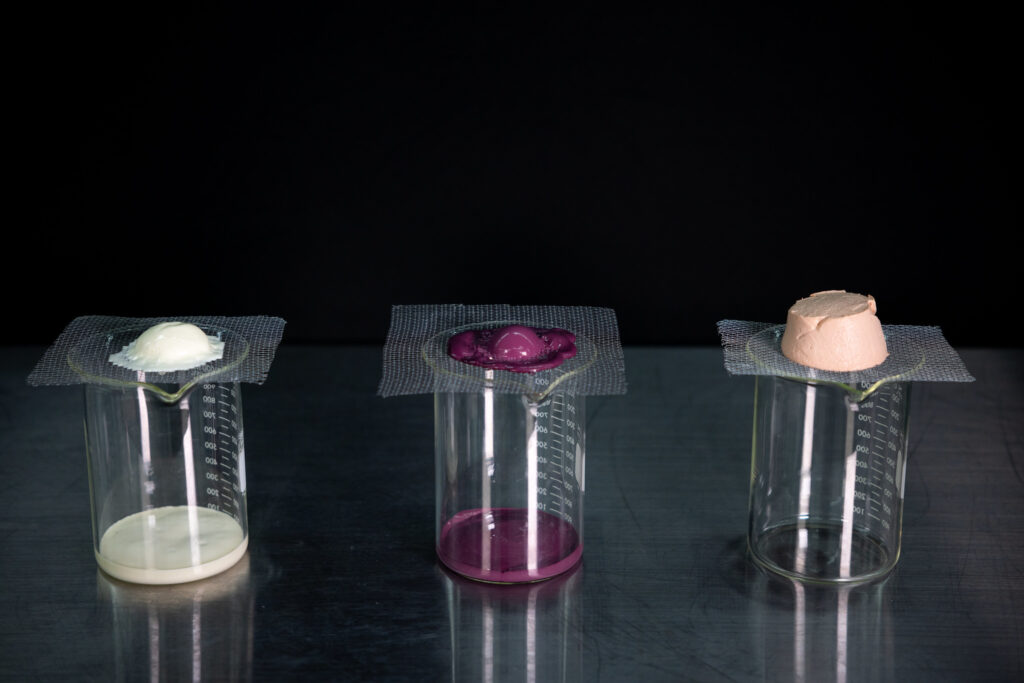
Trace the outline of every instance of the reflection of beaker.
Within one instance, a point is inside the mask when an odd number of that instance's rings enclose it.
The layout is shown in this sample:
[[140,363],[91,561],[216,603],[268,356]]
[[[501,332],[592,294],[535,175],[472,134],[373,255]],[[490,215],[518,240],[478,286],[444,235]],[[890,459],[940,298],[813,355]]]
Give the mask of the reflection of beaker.
[[200,579],[228,569],[244,555],[248,544],[244,449],[240,389],[237,384],[199,384],[174,401],[144,386],[85,385],[85,425],[90,482],[95,554],[100,567],[113,576],[126,581],[150,584],[180,583]]
[[122,582],[97,572],[97,589],[100,597],[112,604],[116,681],[150,681],[246,681],[252,678],[254,598],[250,582],[249,562],[247,555],[228,571],[202,581],[172,586],[147,586]]
[[868,584],[837,586],[811,584],[786,578],[752,567],[748,573],[747,588],[750,598],[751,624],[755,639],[753,651],[760,654],[755,660],[761,669],[751,674],[762,680],[783,680],[846,683],[850,681],[878,681],[894,679],[894,643],[889,602],[886,598],[888,580]]
[[583,552],[582,512],[584,473],[584,397],[566,393],[553,393],[538,401],[525,395],[502,393],[486,388],[478,392],[435,394],[435,438],[436,460],[437,548],[440,559],[452,570],[476,580],[504,583],[530,582],[549,578],[574,567]]
[[750,506],[749,546],[754,559],[767,568],[792,578],[841,583],[865,581],[882,576],[894,567],[899,557],[909,409],[909,383],[887,382],[860,400],[845,387],[834,384],[759,376],[756,383]]
[[506,586],[497,586],[471,581],[445,571],[440,572],[446,589],[451,635],[451,681],[536,681],[569,682],[582,680],[583,637],[582,632],[582,603],[579,592],[583,572],[581,564],[547,582]]

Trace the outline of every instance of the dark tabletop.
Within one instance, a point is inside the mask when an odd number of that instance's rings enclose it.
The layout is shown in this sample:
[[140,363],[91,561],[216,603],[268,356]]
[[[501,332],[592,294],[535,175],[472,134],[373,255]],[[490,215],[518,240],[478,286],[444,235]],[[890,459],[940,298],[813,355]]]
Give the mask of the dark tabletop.
[[977,383],[914,385],[902,555],[896,570],[884,582],[848,589],[810,587],[771,578],[753,567],[744,554],[754,379],[726,375],[719,348],[627,348],[628,395],[588,398],[584,558],[581,567],[552,581],[526,586],[489,586],[462,580],[441,569],[434,554],[432,397],[376,398],[381,359],[379,347],[282,346],[264,386],[243,385],[250,534],[250,551],[234,569],[205,581],[169,587],[134,586],[107,577],[97,569],[92,554],[81,388],[29,388],[24,382],[43,348],[0,348],[0,678],[7,680],[208,680],[531,681],[1024,680],[1024,350],[962,350],[961,355]]

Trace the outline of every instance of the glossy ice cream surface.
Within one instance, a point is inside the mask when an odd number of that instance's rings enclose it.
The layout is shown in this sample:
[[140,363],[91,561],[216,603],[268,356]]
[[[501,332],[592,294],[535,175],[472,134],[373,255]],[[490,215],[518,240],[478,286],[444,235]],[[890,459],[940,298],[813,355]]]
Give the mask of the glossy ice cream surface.
[[454,335],[449,339],[448,350],[450,357],[456,360],[485,368],[530,373],[553,368],[576,355],[575,336],[572,332],[558,328],[538,328],[521,325],[510,325],[499,328],[470,330]]

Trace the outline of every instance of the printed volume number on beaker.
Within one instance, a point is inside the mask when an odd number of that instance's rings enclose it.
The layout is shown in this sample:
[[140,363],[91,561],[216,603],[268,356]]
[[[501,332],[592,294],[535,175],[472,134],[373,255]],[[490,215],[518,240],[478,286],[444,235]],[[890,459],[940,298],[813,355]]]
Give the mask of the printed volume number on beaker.
[[898,471],[903,460],[901,451],[902,435],[892,421],[892,412],[900,410],[902,390],[897,386],[891,395],[881,394],[860,404],[856,416],[855,449],[857,464],[854,514],[865,515],[888,531],[895,506],[902,490],[902,474]]
[[222,385],[205,384],[202,388],[202,423],[204,455],[203,460],[206,467],[203,475],[207,500],[206,507],[237,516],[239,512],[235,500],[245,491],[244,462],[238,455],[242,452],[241,441],[241,427],[234,388]]
[[558,516],[571,523],[575,515],[574,501],[580,476],[576,471],[578,460],[579,432],[575,417],[576,406],[561,396],[555,396],[537,409],[538,487],[538,509]]

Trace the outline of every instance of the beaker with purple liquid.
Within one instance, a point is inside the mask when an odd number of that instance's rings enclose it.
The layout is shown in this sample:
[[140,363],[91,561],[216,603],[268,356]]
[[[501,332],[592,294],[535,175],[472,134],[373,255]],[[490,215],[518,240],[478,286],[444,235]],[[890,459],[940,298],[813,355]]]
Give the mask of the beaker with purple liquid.
[[553,392],[538,400],[527,395],[499,392],[486,387],[479,391],[435,393],[436,515],[437,552],[442,562],[453,571],[472,579],[496,583],[521,583],[549,579],[575,566],[583,553],[582,512],[585,450],[584,401],[581,395]]

